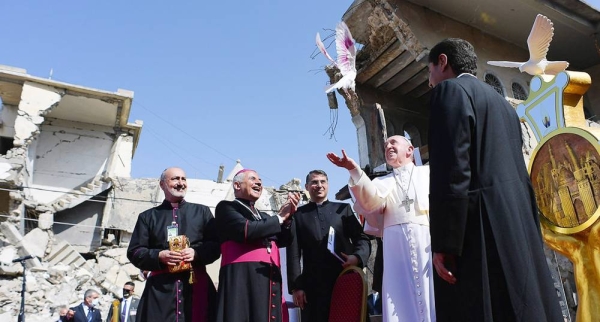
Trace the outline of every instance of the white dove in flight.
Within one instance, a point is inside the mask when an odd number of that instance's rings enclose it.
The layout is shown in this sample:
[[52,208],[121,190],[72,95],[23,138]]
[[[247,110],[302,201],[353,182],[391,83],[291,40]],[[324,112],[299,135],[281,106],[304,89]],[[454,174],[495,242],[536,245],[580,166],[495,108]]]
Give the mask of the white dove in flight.
[[355,79],[357,75],[357,72],[355,64],[356,58],[356,53],[355,42],[346,24],[342,21],[336,26],[336,38],[337,62],[333,60],[331,56],[327,52],[318,32],[316,35],[316,42],[317,46],[323,55],[333,63],[340,71],[343,77],[339,81],[334,84],[330,85],[325,88],[325,92],[328,93],[336,89],[348,89],[355,90]]
[[527,62],[493,61],[488,61],[487,63],[494,66],[518,68],[522,72],[526,72],[532,75],[549,74],[554,75],[566,69],[570,64],[565,61],[548,61],[546,58],[550,43],[553,37],[553,23],[545,16],[538,14],[536,18],[531,31],[527,40],[530,57]]

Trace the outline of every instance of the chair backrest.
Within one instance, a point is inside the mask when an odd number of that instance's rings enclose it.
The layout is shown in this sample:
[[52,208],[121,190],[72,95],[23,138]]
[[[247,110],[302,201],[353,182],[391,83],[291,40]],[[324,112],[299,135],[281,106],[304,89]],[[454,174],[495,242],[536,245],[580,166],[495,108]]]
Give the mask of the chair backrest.
[[334,286],[330,307],[329,322],[366,322],[366,317],[367,284],[364,272],[359,268],[354,265],[343,270],[338,277]]

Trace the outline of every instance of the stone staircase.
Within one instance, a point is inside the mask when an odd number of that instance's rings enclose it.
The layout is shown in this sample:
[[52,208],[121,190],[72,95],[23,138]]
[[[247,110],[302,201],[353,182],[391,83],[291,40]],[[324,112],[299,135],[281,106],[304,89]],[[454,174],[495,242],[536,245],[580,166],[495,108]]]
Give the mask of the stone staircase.
[[87,265],[86,261],[68,242],[61,240],[54,245],[50,254],[43,259],[48,262],[49,262],[50,266],[54,266],[60,263],[67,265],[74,269],[81,267],[86,268],[89,272],[93,273],[93,270]]
[[96,177],[86,183],[75,189],[69,192],[65,192],[63,196],[57,199],[49,205],[57,212],[65,209],[72,208],[88,200],[97,195],[103,191],[107,189],[112,185],[110,182],[106,182],[102,181],[100,176],[96,176]]

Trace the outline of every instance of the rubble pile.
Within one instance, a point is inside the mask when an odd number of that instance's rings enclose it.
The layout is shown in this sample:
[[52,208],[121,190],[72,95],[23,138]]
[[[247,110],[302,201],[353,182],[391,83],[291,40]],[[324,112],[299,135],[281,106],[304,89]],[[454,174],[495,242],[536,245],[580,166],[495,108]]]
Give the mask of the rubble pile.
[[[56,321],[58,317],[58,311],[61,306],[74,307],[82,302],[84,292],[88,289],[95,289],[101,294],[99,308],[104,320],[113,300],[121,296],[123,286],[126,281],[133,281],[136,285],[135,294],[142,294],[144,284],[140,276],[140,271],[129,262],[126,256],[126,248],[113,246],[103,246],[90,256],[96,257],[85,261],[79,255],[79,265],[70,265],[62,262],[52,263],[52,251],[36,263],[28,263],[33,260],[26,260],[25,316],[28,322]],[[5,233],[7,224],[3,222],[0,226],[0,321],[15,321],[20,311],[23,270],[21,263],[12,263],[12,259],[23,255],[22,249],[37,247],[45,250],[49,240],[42,238],[40,233],[35,229],[23,237],[19,244],[12,243]],[[38,238],[27,244],[28,235],[33,233]]]

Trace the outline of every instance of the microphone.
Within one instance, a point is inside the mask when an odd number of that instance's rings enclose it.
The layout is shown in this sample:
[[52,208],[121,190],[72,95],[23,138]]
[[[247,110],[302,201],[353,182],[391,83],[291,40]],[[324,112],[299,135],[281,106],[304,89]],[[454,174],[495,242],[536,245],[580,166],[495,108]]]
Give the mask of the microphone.
[[35,256],[30,255],[26,255],[28,256],[25,256],[12,260],[13,263],[25,261],[26,260],[35,258]]

